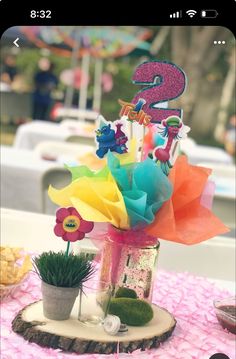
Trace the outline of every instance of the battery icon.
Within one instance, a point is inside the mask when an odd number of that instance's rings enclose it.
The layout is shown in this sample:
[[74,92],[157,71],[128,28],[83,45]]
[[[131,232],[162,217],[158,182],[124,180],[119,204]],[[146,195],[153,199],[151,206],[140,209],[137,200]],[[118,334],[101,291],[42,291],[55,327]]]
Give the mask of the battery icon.
[[212,9],[207,9],[209,10],[201,10],[201,17],[204,18],[216,18],[218,14],[216,10]]

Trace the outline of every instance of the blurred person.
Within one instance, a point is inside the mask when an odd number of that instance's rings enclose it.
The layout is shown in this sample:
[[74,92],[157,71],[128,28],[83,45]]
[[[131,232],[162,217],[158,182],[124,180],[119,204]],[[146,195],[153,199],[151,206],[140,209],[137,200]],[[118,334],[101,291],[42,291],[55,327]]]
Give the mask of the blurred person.
[[14,80],[18,72],[17,69],[16,62],[16,58],[12,55],[8,55],[4,58],[2,67],[1,72],[2,75],[3,73],[8,80],[6,81],[11,84]]
[[2,65],[1,64],[0,79],[0,91],[5,92],[3,91],[8,92],[12,90],[12,85],[18,72],[17,69],[16,65],[16,61],[15,57],[11,55],[7,55],[4,59]]
[[36,73],[34,79],[35,89],[33,95],[33,111],[32,116],[33,120],[37,119],[42,120],[50,120],[49,114],[53,101],[52,96],[51,98],[52,91],[56,88],[58,84],[58,80],[56,76],[53,72],[54,68],[54,64],[50,62],[47,58],[43,58],[39,60],[38,65],[39,69]]
[[3,92],[7,92],[11,91],[11,86],[10,79],[7,73],[1,73],[0,76],[0,91]]
[[236,144],[236,116],[234,113],[234,115],[230,117],[229,123],[226,129],[225,134],[224,143],[226,151],[232,156],[235,157],[236,153],[236,148],[235,150]]

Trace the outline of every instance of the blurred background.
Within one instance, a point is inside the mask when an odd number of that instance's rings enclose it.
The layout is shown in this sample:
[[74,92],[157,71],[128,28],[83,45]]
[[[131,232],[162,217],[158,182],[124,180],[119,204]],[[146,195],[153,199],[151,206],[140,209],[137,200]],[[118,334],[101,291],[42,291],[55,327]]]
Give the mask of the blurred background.
[[[95,169],[102,165],[93,155],[96,120],[99,113],[111,122],[119,117],[120,106],[117,99],[131,101],[140,88],[132,83],[132,77],[135,67],[145,61],[153,60],[173,62],[184,70],[188,79],[186,91],[176,100],[171,102],[170,108],[178,107],[183,109],[183,120],[191,129],[188,140],[183,141],[181,151],[187,154],[192,164],[205,164],[213,169],[213,178],[216,182],[216,193],[214,201],[215,212],[234,229],[235,203],[235,128],[236,124],[235,105],[235,39],[232,33],[226,28],[214,26],[163,26],[134,27],[56,26],[25,26],[9,28],[1,37],[1,57],[0,80],[1,102],[1,145],[3,173],[2,196],[2,206],[36,212],[51,213],[56,209],[48,201],[46,193],[49,182],[59,187],[70,181],[63,165],[67,161],[90,165]],[[18,38],[18,47],[12,43]]]
[[[231,117],[235,116],[234,92],[235,72],[235,40],[233,35],[228,29],[221,27],[177,27],[173,26],[169,27],[64,27],[30,26],[32,27],[14,27],[7,30],[4,34],[1,41],[1,85],[2,99],[8,103],[2,105],[1,115],[2,131],[2,144],[6,139],[5,133],[13,133],[20,122],[32,120],[32,95],[37,85],[37,75],[40,70],[45,70],[49,65],[46,60],[52,64],[52,73],[56,76],[52,79],[51,100],[46,119],[53,121],[61,121],[54,109],[66,103],[78,108],[80,92],[86,87],[86,103],[84,97],[81,105],[89,109],[97,110],[110,120],[116,120],[119,110],[117,98],[132,99],[137,88],[132,84],[131,80],[134,69],[139,63],[149,60],[168,60],[174,62],[186,72],[188,79],[188,85],[185,94],[178,100],[184,111],[184,121],[192,127],[191,136],[200,143],[223,146],[223,132],[230,123]],[[19,47],[14,46],[11,42],[19,37]],[[220,45],[214,43],[217,39],[226,42]],[[11,104],[12,98],[16,105],[12,109]],[[70,86],[74,89],[68,95],[68,90]],[[171,105],[175,106],[174,100]]]

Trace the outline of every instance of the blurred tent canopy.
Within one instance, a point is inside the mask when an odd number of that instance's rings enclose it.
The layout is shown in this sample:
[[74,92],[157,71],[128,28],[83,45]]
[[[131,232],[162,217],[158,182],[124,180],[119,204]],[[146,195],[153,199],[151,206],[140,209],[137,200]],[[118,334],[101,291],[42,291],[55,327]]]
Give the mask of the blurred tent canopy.
[[46,48],[51,51],[51,52],[61,56],[70,57],[74,49],[77,48],[75,57],[80,58],[87,54],[95,58],[113,58],[127,55],[137,48],[145,53],[149,52],[151,44],[145,41],[152,36],[152,30],[134,26],[122,26],[118,27],[110,26],[95,26],[91,27],[69,26],[21,26],[19,27],[15,27],[15,33],[23,34],[28,41],[40,48]]

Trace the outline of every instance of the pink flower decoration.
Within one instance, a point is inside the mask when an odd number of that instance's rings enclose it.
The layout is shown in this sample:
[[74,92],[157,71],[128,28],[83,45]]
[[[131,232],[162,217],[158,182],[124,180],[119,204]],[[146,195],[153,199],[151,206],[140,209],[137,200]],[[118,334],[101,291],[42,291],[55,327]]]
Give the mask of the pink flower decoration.
[[94,228],[94,223],[84,220],[80,215],[74,207],[70,207],[68,208],[61,208],[57,210],[56,215],[56,224],[54,228],[54,232],[56,236],[61,237],[65,241],[75,242],[75,241],[84,239],[85,233],[89,233]]

